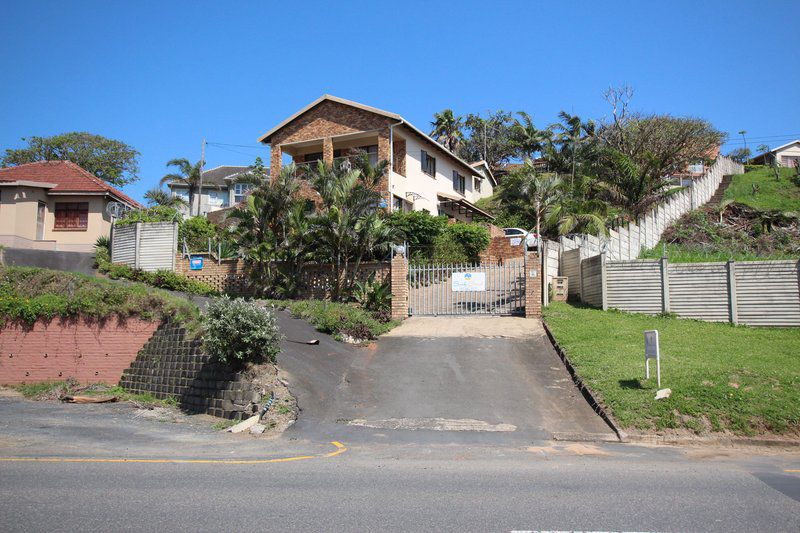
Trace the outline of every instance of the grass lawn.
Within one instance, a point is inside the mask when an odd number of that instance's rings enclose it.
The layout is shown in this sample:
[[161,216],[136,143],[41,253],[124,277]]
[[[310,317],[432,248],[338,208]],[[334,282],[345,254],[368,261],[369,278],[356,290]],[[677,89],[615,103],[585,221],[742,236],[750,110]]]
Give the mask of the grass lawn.
[[[554,301],[544,311],[545,321],[581,377],[611,411],[621,427],[643,431],[685,429],[699,433],[729,431],[738,435],[784,434],[793,435],[800,433],[800,328],[755,328],[592,309]],[[659,330],[662,358],[662,388],[672,389],[671,398],[656,401],[655,364],[651,361],[651,380],[644,380],[643,331],[649,329]]]
[[[794,184],[791,178],[795,173],[795,169],[779,168],[780,179],[776,181],[774,171],[770,168],[763,168],[734,176],[723,197],[761,210],[800,211],[800,187]],[[759,191],[753,195],[753,184],[758,185]]]

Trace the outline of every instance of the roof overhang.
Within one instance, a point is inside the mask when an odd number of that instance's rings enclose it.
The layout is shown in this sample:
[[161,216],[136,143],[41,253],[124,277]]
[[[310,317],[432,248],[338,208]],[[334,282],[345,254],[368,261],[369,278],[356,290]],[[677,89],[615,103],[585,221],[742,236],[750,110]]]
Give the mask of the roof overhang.
[[12,181],[0,181],[0,186],[30,187],[34,188],[38,188],[51,189],[57,186],[57,184],[26,180],[16,180]]
[[445,192],[437,192],[437,196],[440,205],[449,206],[460,213],[472,216],[476,214],[487,218],[490,220],[494,220],[494,216],[476,206],[464,198]]

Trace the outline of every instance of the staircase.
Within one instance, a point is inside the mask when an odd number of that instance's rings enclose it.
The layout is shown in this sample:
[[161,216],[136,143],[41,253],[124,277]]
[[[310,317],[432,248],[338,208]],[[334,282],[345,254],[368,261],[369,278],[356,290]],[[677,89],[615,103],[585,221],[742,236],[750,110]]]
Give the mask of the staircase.
[[732,180],[732,175],[724,175],[717,189],[714,194],[711,198],[706,205],[710,207],[718,206],[722,201],[724,197],[725,192]]

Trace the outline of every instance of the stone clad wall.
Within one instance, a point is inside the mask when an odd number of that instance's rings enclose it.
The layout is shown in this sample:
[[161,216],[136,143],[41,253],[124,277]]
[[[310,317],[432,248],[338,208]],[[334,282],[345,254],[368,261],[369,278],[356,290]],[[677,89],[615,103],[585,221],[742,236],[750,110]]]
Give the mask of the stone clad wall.
[[232,419],[251,414],[260,407],[263,396],[246,377],[233,371],[229,367],[213,362],[203,350],[201,341],[193,339],[179,323],[165,322],[155,333],[124,372],[120,381],[121,386],[134,393],[149,393],[161,399],[172,397],[178,400],[182,409],[194,413],[205,413],[215,416]]
[[91,322],[81,319],[70,321],[53,320],[48,322],[39,320],[30,329],[19,325],[7,325],[0,330],[0,385],[66,380],[71,377],[84,384],[100,382],[116,385],[125,370],[136,357],[137,353],[153,334],[159,324],[132,318],[122,321],[113,318],[102,323]]

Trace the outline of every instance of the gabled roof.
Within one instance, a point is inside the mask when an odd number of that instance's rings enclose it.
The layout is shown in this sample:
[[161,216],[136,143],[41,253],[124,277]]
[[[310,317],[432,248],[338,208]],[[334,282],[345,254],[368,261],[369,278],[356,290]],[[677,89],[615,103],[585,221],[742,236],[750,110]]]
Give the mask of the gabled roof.
[[[796,144],[800,144],[800,139],[798,139],[790,142],[778,147],[773,149],[768,152],[764,152],[767,153],[774,153],[788,147]],[[763,155],[765,154],[761,154],[759,155]]]
[[239,166],[223,165],[204,171],[203,174],[203,184],[228,185],[238,176],[250,170],[251,167],[247,166]]
[[69,193],[102,194],[107,194],[119,201],[133,207],[142,207],[139,203],[71,161],[39,161],[0,169],[0,181],[6,182],[21,181],[37,182],[44,184],[56,184],[49,189],[49,194]]
[[[472,172],[478,172],[471,165],[446,148],[409,122],[400,115],[328,94],[325,94],[320,97],[291,116],[258,138],[258,142],[266,144],[270,143],[272,136],[287,125],[318,105],[326,101],[330,101],[359,109],[392,119],[397,121],[397,125],[403,125],[445,154],[450,157],[465,168]],[[496,182],[492,175],[491,179]]]

